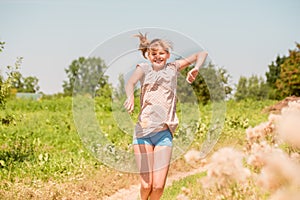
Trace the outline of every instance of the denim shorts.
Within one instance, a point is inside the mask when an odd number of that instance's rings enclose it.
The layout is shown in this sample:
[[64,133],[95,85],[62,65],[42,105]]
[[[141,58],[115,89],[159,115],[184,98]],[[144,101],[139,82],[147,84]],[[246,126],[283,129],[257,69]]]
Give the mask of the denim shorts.
[[161,131],[158,132],[152,133],[151,132],[150,136],[147,136],[139,138],[135,138],[133,139],[133,143],[134,145],[141,144],[156,146],[168,146],[172,147],[172,140],[173,138],[171,133],[169,129]]

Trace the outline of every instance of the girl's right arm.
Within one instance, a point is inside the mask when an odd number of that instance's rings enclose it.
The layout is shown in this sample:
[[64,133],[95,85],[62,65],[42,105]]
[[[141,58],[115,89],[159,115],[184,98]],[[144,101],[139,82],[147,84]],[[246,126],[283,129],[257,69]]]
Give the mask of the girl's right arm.
[[183,70],[184,69],[193,63],[196,62],[194,68],[192,69],[188,72],[186,80],[191,84],[194,81],[198,74],[199,70],[199,69],[203,64],[205,61],[208,54],[206,51],[200,51],[200,52],[192,54],[192,55],[186,58],[179,60],[175,61],[178,62],[180,66],[179,70]]
[[132,113],[132,112],[134,108],[134,88],[138,80],[140,80],[144,74],[144,71],[138,65],[135,70],[134,72],[128,81],[125,87],[125,89],[127,97],[126,101],[124,102],[124,106],[128,112],[128,113]]

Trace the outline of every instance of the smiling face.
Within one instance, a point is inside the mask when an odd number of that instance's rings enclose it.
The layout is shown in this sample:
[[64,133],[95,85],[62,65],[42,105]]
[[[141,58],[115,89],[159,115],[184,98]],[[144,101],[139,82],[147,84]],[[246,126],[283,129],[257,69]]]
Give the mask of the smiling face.
[[170,56],[170,53],[164,49],[164,48],[160,46],[156,46],[155,48],[150,48],[150,50],[148,52],[148,58],[152,64],[155,69],[162,69],[166,63]]

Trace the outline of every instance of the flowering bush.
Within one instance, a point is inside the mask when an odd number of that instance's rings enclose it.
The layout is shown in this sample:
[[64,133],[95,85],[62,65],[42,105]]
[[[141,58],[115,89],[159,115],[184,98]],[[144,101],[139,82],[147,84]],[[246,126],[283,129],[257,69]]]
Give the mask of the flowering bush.
[[[196,193],[200,199],[268,199],[272,200],[287,199],[299,199],[300,193],[300,105],[300,101],[288,102],[288,106],[282,109],[280,114],[270,114],[267,122],[262,123],[254,127],[250,127],[246,129],[246,143],[242,151],[229,147],[222,148],[213,154],[205,167],[207,175],[199,180],[201,187],[191,193],[193,200]],[[198,157],[194,149],[193,152],[188,152],[185,157],[187,162],[194,162]]]

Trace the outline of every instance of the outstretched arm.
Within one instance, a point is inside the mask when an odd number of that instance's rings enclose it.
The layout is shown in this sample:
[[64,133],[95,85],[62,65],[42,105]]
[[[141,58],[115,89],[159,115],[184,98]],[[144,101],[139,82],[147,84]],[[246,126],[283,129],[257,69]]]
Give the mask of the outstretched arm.
[[186,58],[179,60],[175,61],[178,62],[180,66],[179,69],[179,70],[183,70],[184,69],[193,63],[196,62],[195,67],[188,72],[186,80],[187,80],[187,82],[191,83],[194,81],[198,74],[200,68],[203,64],[205,61],[208,54],[206,51],[203,51],[196,53]]
[[140,80],[140,77],[141,79],[144,73],[143,70],[139,67],[137,67],[132,75],[128,81],[125,87],[126,94],[127,98],[123,105],[125,105],[124,106],[128,112],[128,113],[132,113],[132,112],[134,108],[134,88],[138,80]]

